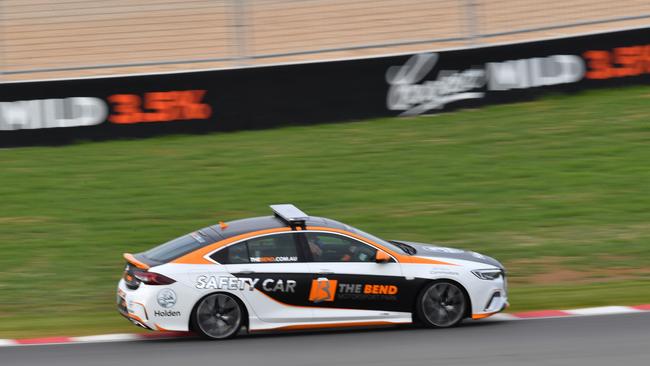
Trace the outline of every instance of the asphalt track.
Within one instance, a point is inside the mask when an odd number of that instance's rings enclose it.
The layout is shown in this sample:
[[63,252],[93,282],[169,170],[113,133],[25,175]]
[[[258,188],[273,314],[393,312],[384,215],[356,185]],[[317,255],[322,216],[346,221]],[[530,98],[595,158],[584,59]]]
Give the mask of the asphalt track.
[[650,313],[507,321],[474,321],[453,329],[432,330],[409,327],[383,329],[245,336],[228,341],[214,342],[191,338],[170,340],[10,347],[0,349],[0,366],[78,366],[116,365],[160,366],[221,365],[264,366],[370,365],[374,366],[421,365],[497,365],[501,366],[550,365],[598,365],[619,366],[650,365]]

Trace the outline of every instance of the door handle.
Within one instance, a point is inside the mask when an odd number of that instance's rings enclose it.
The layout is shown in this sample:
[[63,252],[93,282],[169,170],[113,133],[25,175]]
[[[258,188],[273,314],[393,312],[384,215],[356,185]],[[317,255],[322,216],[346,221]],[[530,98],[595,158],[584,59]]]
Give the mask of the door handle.
[[243,270],[241,271],[235,272],[235,274],[252,274],[256,272],[252,270]]
[[318,274],[329,275],[334,274],[334,272],[326,269],[322,269],[320,270],[319,270]]

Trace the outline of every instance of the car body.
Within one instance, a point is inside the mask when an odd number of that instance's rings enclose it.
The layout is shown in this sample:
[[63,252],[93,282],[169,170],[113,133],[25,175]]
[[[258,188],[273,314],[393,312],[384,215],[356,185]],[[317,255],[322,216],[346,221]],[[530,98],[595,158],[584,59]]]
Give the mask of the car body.
[[[210,338],[225,338],[235,335],[243,328],[251,332],[263,331],[412,323],[418,321],[429,326],[447,327],[455,325],[465,318],[480,319],[502,311],[507,305],[507,288],[504,268],[497,260],[474,252],[410,242],[386,241],[334,220],[306,215],[294,205],[272,205],[275,215],[239,220],[207,227],[138,254],[124,254],[127,264],[123,277],[119,282],[117,300],[120,313],[136,324],[149,329],[166,331],[195,331]],[[232,322],[235,329],[220,329]]]

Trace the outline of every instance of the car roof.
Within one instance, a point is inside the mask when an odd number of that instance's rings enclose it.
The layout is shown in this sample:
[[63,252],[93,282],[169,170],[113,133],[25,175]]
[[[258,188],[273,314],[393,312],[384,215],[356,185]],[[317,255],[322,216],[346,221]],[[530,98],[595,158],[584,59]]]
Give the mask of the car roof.
[[[290,227],[288,223],[276,216],[262,216],[231,221],[221,224],[217,224],[209,227],[222,239],[224,239],[252,232],[263,230]],[[313,216],[309,216],[305,221],[305,226],[316,226],[342,230],[349,229],[349,226],[334,220],[326,218]]]

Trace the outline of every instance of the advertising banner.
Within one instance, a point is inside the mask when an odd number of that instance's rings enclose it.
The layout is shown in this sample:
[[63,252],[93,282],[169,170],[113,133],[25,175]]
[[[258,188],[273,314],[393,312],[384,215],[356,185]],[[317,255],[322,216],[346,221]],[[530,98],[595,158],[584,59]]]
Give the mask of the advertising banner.
[[222,70],[50,81],[0,83],[0,146],[67,143],[79,140],[98,140],[175,133],[199,133],[269,128],[282,125],[339,122],[378,117],[419,115],[532,99],[550,92],[573,92],[588,89],[650,82],[650,28],[646,28],[542,41],[385,57]]

